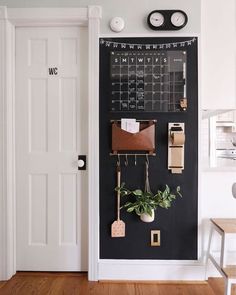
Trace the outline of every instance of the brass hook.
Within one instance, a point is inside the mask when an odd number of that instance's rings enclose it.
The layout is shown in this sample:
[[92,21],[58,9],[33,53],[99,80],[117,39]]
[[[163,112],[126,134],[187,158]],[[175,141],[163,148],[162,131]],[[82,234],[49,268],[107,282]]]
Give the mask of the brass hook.
[[125,166],[128,166],[128,155],[126,153],[125,158]]

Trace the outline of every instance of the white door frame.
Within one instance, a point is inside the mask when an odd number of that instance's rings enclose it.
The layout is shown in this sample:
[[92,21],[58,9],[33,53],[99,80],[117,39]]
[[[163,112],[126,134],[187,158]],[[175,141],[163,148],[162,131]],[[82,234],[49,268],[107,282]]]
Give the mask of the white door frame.
[[88,213],[88,231],[89,247],[88,276],[89,280],[98,280],[99,218],[99,153],[98,149],[99,143],[99,37],[101,13],[102,11],[100,6],[89,6],[86,8],[14,8],[0,7],[0,281],[10,279],[16,272],[16,236],[15,183],[15,93],[15,31],[16,27],[25,26],[62,26],[73,25],[88,26],[88,47],[89,51],[88,90],[88,120],[89,124],[88,128],[89,132],[88,137]]

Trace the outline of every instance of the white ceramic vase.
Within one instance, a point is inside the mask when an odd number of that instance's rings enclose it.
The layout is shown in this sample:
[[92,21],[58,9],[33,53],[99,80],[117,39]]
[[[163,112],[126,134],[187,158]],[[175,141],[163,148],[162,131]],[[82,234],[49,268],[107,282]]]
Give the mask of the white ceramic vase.
[[148,222],[147,223],[153,222],[155,217],[155,212],[153,208],[152,211],[152,216],[151,216],[148,214],[143,213],[143,214],[140,215],[140,219],[144,222]]

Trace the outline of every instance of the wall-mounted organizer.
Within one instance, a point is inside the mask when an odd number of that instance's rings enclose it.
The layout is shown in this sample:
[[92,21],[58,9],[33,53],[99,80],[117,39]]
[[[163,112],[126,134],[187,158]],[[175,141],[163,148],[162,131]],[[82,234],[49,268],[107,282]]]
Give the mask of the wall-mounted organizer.
[[[158,38],[100,38],[100,98],[99,102],[100,112],[99,134],[100,142],[99,149],[100,201],[100,259],[137,259],[192,260],[197,259],[198,199],[198,74],[197,37],[162,37]],[[145,189],[145,169],[148,158],[149,164],[148,170],[150,187],[153,193],[164,189],[166,183],[172,189],[180,185],[183,198],[179,198],[171,208],[167,210],[159,208],[155,211],[155,220],[151,223],[144,223],[134,213],[127,213],[123,207],[120,212],[120,218],[125,224],[125,235],[112,239],[111,226],[117,216],[117,192],[113,189],[117,188],[117,161],[120,162],[122,172],[120,182],[124,182],[129,189]],[[184,124],[183,130],[185,135],[184,150],[184,156],[180,160],[182,173],[172,173],[168,166],[169,123],[179,123]],[[141,123],[141,131],[132,134],[121,131],[120,121],[124,118],[132,118]],[[155,229],[161,232],[161,240],[154,235],[151,247],[150,232]],[[120,198],[121,206],[128,200],[125,196]]]
[[112,127],[112,154],[131,153],[133,154],[134,152],[141,151],[147,153],[151,155],[155,154],[155,140],[156,124],[156,120],[139,120],[140,126],[140,131],[136,133],[131,133],[121,129],[121,121],[111,121]]
[[181,174],[184,169],[184,154],[185,134],[185,124],[183,123],[168,123],[168,169],[173,173],[177,174]]

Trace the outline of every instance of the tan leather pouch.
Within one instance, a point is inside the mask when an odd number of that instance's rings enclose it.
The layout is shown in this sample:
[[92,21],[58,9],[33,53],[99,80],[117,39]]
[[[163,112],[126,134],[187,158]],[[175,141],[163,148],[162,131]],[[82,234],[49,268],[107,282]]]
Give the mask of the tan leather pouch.
[[141,130],[137,133],[130,133],[121,129],[120,125],[121,124],[117,122],[113,122],[112,125],[112,149],[113,153],[117,153],[120,151],[146,151],[150,153],[154,153],[155,149],[155,123],[153,122],[148,122],[142,123],[140,124],[140,128]]

